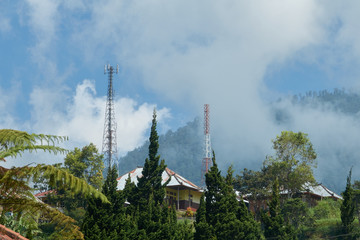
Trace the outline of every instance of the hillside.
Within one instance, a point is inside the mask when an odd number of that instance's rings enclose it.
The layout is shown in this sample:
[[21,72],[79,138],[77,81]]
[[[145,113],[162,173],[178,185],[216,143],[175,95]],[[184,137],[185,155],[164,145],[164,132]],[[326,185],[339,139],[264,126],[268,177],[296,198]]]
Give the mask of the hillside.
[[[159,136],[159,152],[161,159],[165,159],[167,166],[181,175],[197,184],[201,184],[201,171],[203,152],[203,144],[202,119],[197,118],[174,132],[170,130],[164,135]],[[335,89],[334,91],[309,92],[304,95],[295,95],[287,98],[279,99],[275,102],[271,103],[272,120],[284,129],[294,118],[289,111],[292,107],[300,106],[305,109],[319,109],[323,112],[331,112],[340,118],[342,116],[348,116],[355,119],[360,110],[360,95],[342,90]],[[148,141],[144,145],[130,152],[119,160],[119,164],[120,174],[123,174],[135,168],[144,164],[144,161],[148,154]],[[357,154],[348,150],[342,149],[330,152],[326,152],[326,145],[317,145],[319,161],[324,157],[328,160],[330,157],[342,160],[345,156],[349,164],[349,169],[352,163],[357,162]],[[325,174],[320,174],[317,180],[339,193],[343,190],[343,185],[346,181],[341,178],[327,178]],[[335,165],[329,164],[318,164],[320,165],[316,171],[320,172],[325,171],[329,173],[337,172]],[[244,166],[239,165],[239,160],[234,166],[235,173],[238,174]],[[346,164],[344,172],[348,172],[348,168]],[[358,178],[356,172],[354,172],[354,179]],[[263,159],[258,159],[261,163],[265,158]],[[286,102],[286,107],[281,106]]]
[[[159,154],[165,161],[168,167],[184,177],[190,180],[196,184],[201,184],[201,165],[203,153],[203,146],[202,123],[199,118],[195,118],[194,120],[186,124],[186,126],[180,128],[174,132],[170,130],[164,135],[159,135]],[[132,151],[127,153],[127,155],[119,159],[119,171],[121,175],[139,166],[143,166],[145,158],[148,156],[148,149],[149,143],[147,140],[144,145]]]

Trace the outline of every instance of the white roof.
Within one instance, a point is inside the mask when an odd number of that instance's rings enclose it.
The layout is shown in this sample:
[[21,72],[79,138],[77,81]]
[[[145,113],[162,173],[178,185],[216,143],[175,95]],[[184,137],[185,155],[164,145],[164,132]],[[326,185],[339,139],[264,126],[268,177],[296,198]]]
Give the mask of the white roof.
[[[164,184],[171,176],[170,182],[166,185],[169,187],[174,187],[181,186],[185,187],[190,188],[197,191],[201,191],[200,187],[199,187],[191,182],[168,168],[167,168],[163,171],[162,176],[162,184]],[[129,174],[130,174],[130,178],[132,183],[133,181],[136,185],[138,182],[137,177],[141,178],[142,177],[142,173],[143,167],[137,167],[137,168],[123,175],[118,178],[117,179],[118,182],[117,187],[118,190],[122,190],[125,188],[125,184]]]
[[342,197],[334,192],[330,190],[321,184],[314,186],[308,185],[310,186],[306,186],[306,191],[303,192],[307,193],[306,192],[317,195],[321,197],[327,198],[328,197],[333,197],[338,199],[342,199]]
[[[308,183],[303,185],[305,190],[301,192],[304,193],[309,193],[315,195],[316,195],[322,198],[326,198],[331,197],[339,199],[343,199],[341,196],[330,190],[323,185],[322,184],[314,185]],[[287,194],[289,192],[286,190],[284,190],[279,193],[283,194]]]

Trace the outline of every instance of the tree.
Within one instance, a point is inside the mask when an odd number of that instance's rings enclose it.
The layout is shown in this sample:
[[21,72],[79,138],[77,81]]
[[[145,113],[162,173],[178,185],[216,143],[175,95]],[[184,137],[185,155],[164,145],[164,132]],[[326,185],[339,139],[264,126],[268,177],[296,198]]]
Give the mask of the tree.
[[206,216],[206,207],[204,197],[205,197],[204,193],[201,197],[199,207],[197,211],[195,225],[196,232],[195,232],[194,236],[196,240],[207,240],[212,238],[213,236],[213,228],[207,223]]
[[103,155],[99,154],[98,150],[94,144],[90,142],[90,144],[86,146],[81,149],[77,148],[67,154],[64,160],[65,169],[68,169],[70,173],[79,178],[86,179],[87,183],[99,190],[101,189],[103,182],[103,175],[102,173],[104,168],[103,159]]
[[232,167],[229,168],[226,178],[222,177],[215,160],[215,153],[213,153],[213,165],[210,170],[205,176],[206,187],[205,196],[206,200],[204,205],[204,199],[201,200],[195,227],[196,231],[195,235],[195,239],[261,239],[261,236],[258,224],[255,221],[249,214],[245,205],[240,205],[237,199],[233,186],[233,172]]
[[245,169],[240,173],[243,175],[237,175],[234,184],[234,188],[244,195],[247,195],[247,197],[251,202],[252,207],[254,210],[256,219],[260,219],[260,211],[262,208],[262,203],[267,198],[269,193],[268,188],[269,183],[265,179],[265,177],[262,171],[256,171]]
[[294,229],[300,234],[305,232],[306,231],[306,227],[310,227],[314,225],[314,219],[312,215],[310,213],[310,209],[304,201],[303,202],[301,198],[293,198],[289,199],[286,199],[283,203],[281,209],[281,213],[283,217],[286,224],[293,226]]
[[[104,202],[108,202],[107,198],[93,187],[89,185],[84,181],[61,169],[52,166],[40,164],[32,167],[32,164],[21,167],[15,167],[8,169],[0,166],[0,204],[3,208],[2,213],[9,211],[17,213],[22,212],[26,212],[33,215],[41,214],[45,216],[53,222],[57,224],[59,231],[64,238],[73,239],[83,239],[83,235],[75,225],[73,219],[63,214],[57,209],[50,207],[46,204],[36,199],[33,194],[30,184],[34,179],[38,179],[40,176],[48,180],[49,185],[52,187],[68,185],[70,190],[75,193],[81,193],[88,196],[91,195],[99,199]],[[6,161],[5,158],[20,156],[25,152],[31,152],[39,150],[55,154],[60,153],[65,153],[66,150],[58,146],[59,143],[67,140],[67,138],[50,135],[38,134],[31,134],[21,131],[9,129],[0,129],[0,161]]]
[[350,168],[349,174],[347,178],[347,182],[345,191],[343,193],[343,202],[340,208],[341,212],[341,218],[342,222],[343,230],[345,234],[351,234],[346,238],[349,239],[355,239],[355,236],[351,235],[352,233],[353,235],[353,223],[355,219],[354,214],[355,210],[354,193],[351,183],[351,177],[352,171]]
[[[161,229],[159,225],[161,220],[161,205],[163,204],[165,195],[165,188],[170,179],[163,184],[162,181],[162,174],[166,168],[165,161],[160,159],[158,152],[159,145],[158,140],[158,136],[156,128],[157,124],[156,117],[156,111],[154,108],[151,130],[149,140],[150,143],[149,148],[149,153],[148,158],[146,158],[142,173],[142,177],[137,179],[138,181],[137,186],[127,187],[132,189],[132,196],[127,199],[133,207],[132,208],[134,212],[136,210],[139,215],[137,222],[139,230],[145,230],[147,236],[151,239],[157,239],[161,231]],[[134,215],[137,213],[133,212],[131,213]]]
[[285,223],[283,218],[280,212],[280,201],[279,186],[279,182],[277,178],[276,178],[273,185],[272,190],[272,198],[269,204],[269,213],[262,212],[261,218],[264,225],[264,234],[267,239],[271,239],[290,240],[297,239],[295,232],[291,226]]
[[316,167],[316,158],[317,156],[307,135],[301,132],[295,133],[291,131],[283,131],[279,137],[278,135],[274,141],[273,139],[273,148],[276,152],[275,156],[268,156],[264,162],[262,171],[267,182],[270,183],[274,181],[277,176],[281,189],[282,189],[288,192],[290,198],[293,194],[304,190],[305,184],[315,184],[312,167]]
[[117,190],[117,171],[115,165],[109,169],[102,191],[111,203],[103,203],[94,198],[90,198],[85,217],[81,229],[85,235],[85,239],[93,240],[98,239],[137,239],[137,227],[131,216],[127,216],[125,213],[125,209],[124,205],[125,199],[123,192]]
[[[83,147],[82,149],[76,148],[72,151],[68,152],[64,160],[64,169],[75,176],[86,181],[90,185],[99,190],[101,189],[103,182],[103,176],[102,172],[104,168],[103,159],[103,155],[98,153],[98,150],[94,144],[90,143],[89,145]],[[80,226],[85,216],[87,203],[87,199],[78,194],[74,195],[68,188],[67,186],[58,186],[56,192],[49,194],[48,199],[49,204],[54,205],[61,205],[64,213],[77,221],[77,225]],[[45,183],[44,178],[39,181]]]

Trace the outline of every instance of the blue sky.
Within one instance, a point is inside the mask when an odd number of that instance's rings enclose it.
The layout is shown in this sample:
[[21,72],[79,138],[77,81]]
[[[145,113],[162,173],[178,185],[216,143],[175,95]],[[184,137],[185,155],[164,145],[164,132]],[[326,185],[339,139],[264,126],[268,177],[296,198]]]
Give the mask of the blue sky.
[[[358,123],[351,119],[329,113],[304,111],[289,105],[281,106],[289,111],[293,120],[288,126],[278,126],[271,119],[269,101],[281,97],[313,90],[344,88],[359,92],[360,32],[359,1],[344,1],[306,0],[300,1],[262,0],[248,1],[238,0],[214,1],[210,0],[190,1],[178,0],[174,1],[158,0],[141,1],[117,0],[98,1],[44,0],[27,0],[21,1],[1,0],[0,5],[0,78],[1,110],[0,128],[12,128],[34,132],[70,136],[68,147],[81,146],[93,142],[101,148],[107,78],[103,73],[103,66],[108,63],[120,65],[120,71],[114,83],[116,94],[116,118],[118,122],[118,151],[123,154],[139,146],[146,140],[151,118],[152,109],[156,106],[159,112],[159,130],[163,133],[170,129],[175,130],[197,116],[202,116],[203,103],[210,103],[213,144],[223,159],[233,154],[236,158],[226,160],[224,164],[242,159],[241,166],[259,166],[264,158],[271,150],[271,140],[282,130],[306,131],[322,152],[340,145],[335,140],[323,146],[323,139],[331,137],[327,129],[337,128],[336,137],[357,141]],[[319,167],[330,156],[319,155]],[[334,165],[340,164],[341,159],[333,158]],[[324,123],[320,126],[316,125],[320,117]],[[351,150],[342,145],[340,151]],[[349,130],[354,135],[348,136]]]

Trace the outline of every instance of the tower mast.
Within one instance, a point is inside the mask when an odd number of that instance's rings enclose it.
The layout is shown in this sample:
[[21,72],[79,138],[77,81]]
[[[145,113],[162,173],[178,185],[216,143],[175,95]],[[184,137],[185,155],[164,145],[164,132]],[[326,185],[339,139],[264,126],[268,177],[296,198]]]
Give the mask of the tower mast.
[[204,146],[204,155],[202,163],[202,184],[204,187],[205,183],[205,174],[208,172],[211,165],[211,158],[212,154],[210,136],[210,111],[209,104],[204,104]]
[[103,137],[102,152],[104,155],[104,164],[106,170],[110,168],[113,164],[117,163],[117,144],[116,135],[117,125],[115,119],[114,100],[113,77],[114,71],[117,75],[119,68],[117,64],[116,70],[109,64],[104,67],[104,74],[108,73],[108,87],[106,107],[104,128]]

